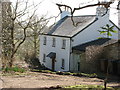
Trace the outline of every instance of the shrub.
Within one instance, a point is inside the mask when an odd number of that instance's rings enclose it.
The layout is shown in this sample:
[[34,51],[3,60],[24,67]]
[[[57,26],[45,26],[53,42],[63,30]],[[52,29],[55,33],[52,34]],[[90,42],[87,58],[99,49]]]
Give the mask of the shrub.
[[71,73],[69,72],[64,72],[64,75],[71,75]]
[[64,73],[60,71],[59,71],[57,72],[56,73],[56,74],[61,75],[65,74]]
[[16,66],[14,67],[10,67],[12,68],[7,67],[2,70],[5,72],[17,72],[24,73],[26,70],[23,68],[21,68]]

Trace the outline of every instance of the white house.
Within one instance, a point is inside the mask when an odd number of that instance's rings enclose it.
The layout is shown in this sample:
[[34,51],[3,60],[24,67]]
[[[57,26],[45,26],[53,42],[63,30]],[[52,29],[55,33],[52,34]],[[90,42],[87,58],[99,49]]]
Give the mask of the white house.
[[118,35],[119,35],[119,30],[120,30],[109,18],[109,9],[108,11],[102,6],[98,6],[96,11],[96,15],[92,15],[74,16],[73,18],[74,22],[78,25],[76,27],[74,26],[69,13],[66,12],[68,11],[63,11],[61,15],[62,15],[62,17],[53,28],[49,30],[45,30],[41,32],[40,39],[40,63],[44,65],[48,68],[57,71],[71,71],[71,70],[73,66],[73,61],[74,63],[72,56],[72,47],[74,47],[81,44],[88,42],[89,42],[96,39],[100,37],[105,37],[99,33],[98,30],[101,30],[101,27],[105,26],[107,24],[111,25],[109,26],[114,26],[114,30],[118,31],[118,34],[113,34],[111,37],[111,38],[116,40],[120,39]]

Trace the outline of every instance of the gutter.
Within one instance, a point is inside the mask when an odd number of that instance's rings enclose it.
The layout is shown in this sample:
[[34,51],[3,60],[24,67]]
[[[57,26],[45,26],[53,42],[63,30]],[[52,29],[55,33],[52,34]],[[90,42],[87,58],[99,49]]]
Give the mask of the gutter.
[[63,36],[57,35],[45,34],[39,34],[42,35],[52,36],[61,37],[70,38],[72,37],[67,36]]

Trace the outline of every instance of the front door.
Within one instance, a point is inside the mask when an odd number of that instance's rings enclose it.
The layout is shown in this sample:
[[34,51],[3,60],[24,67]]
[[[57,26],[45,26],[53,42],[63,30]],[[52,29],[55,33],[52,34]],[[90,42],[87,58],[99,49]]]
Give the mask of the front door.
[[55,68],[55,60],[56,59],[52,58],[52,69],[54,72]]
[[78,62],[78,71],[80,71],[80,62]]

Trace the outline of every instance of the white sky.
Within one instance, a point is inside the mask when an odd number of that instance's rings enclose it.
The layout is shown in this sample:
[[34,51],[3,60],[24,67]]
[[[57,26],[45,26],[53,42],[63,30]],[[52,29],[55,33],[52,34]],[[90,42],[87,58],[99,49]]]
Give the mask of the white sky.
[[[74,8],[75,7],[77,7],[87,4],[97,3],[99,1],[97,0],[27,0],[31,3],[35,2],[33,3],[37,4],[42,1],[42,2],[39,6],[37,13],[38,15],[42,15],[47,14],[48,17],[53,16],[57,16],[59,14],[59,10],[57,6],[54,4],[59,3],[60,3],[68,5]],[[96,8],[95,7],[91,7],[89,8],[83,9],[76,12],[75,15],[92,15],[96,13]],[[14,2],[17,0],[12,0],[10,1]],[[103,1],[105,0],[101,0]],[[106,0],[108,1],[110,0]]]
[[[96,1],[98,0],[43,0],[43,3],[40,5],[39,9],[40,11],[38,12],[45,14],[47,14],[51,16],[57,16],[59,12],[59,10],[57,6],[54,4],[59,3],[60,3],[68,5],[72,7],[80,7],[78,6],[82,3],[88,3],[90,1],[91,2]],[[81,13],[81,14],[86,14],[84,13],[89,14],[87,13],[91,14],[90,13],[95,13],[93,11],[93,9],[92,12],[91,11],[91,10],[86,10],[88,11],[83,10],[85,11],[82,11],[82,13],[80,12],[79,15]],[[37,2],[35,3],[42,1],[42,0],[33,0]]]

